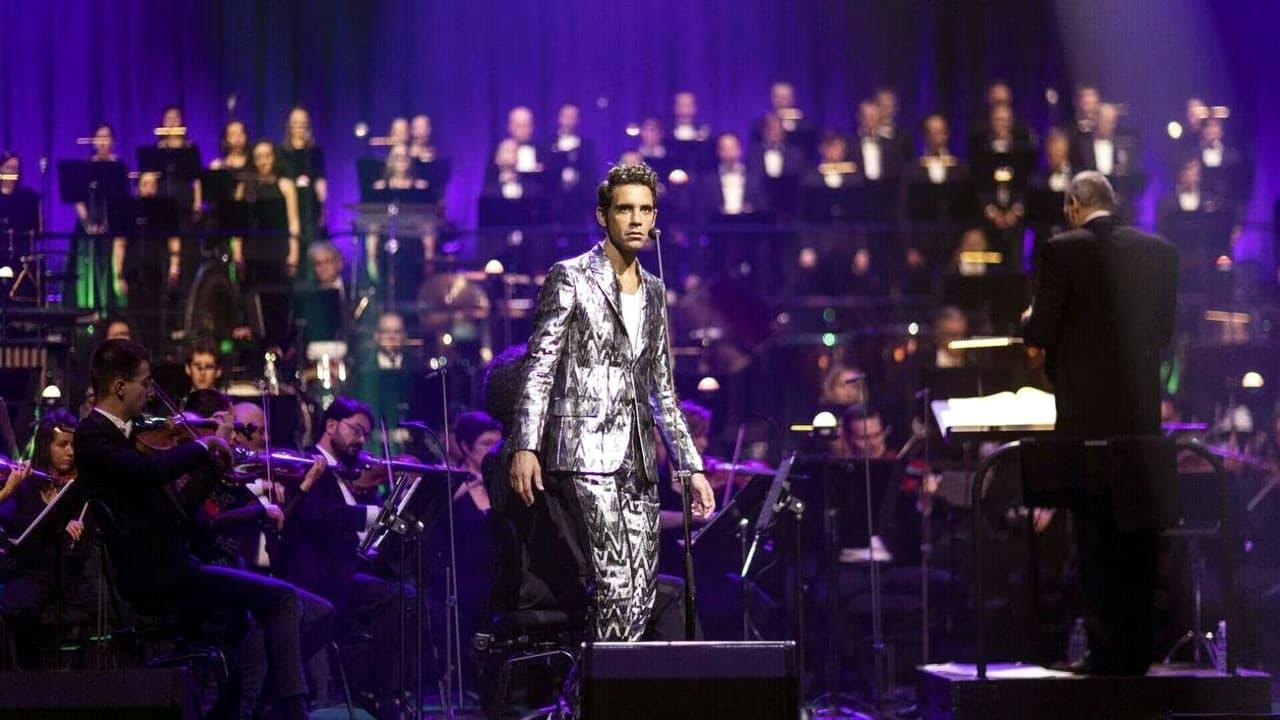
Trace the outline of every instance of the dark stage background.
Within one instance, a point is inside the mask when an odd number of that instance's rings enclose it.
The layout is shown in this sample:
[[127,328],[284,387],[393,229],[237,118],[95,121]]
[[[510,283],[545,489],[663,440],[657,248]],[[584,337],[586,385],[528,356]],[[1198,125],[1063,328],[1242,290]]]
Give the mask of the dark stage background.
[[[356,190],[352,158],[361,150],[352,128],[361,120],[381,135],[392,116],[422,111],[432,115],[439,144],[456,168],[447,198],[450,216],[462,227],[473,227],[482,169],[513,105],[528,104],[537,116],[539,135],[550,130],[556,105],[572,99],[584,107],[583,135],[598,138],[608,159],[628,143],[622,128],[650,113],[666,117],[674,91],[692,89],[712,129],[745,132],[767,103],[767,84],[776,78],[794,81],[801,108],[833,130],[850,131],[857,101],[882,83],[900,89],[903,123],[912,124],[930,110],[941,110],[953,120],[953,151],[960,151],[987,81],[1002,76],[1013,84],[1018,114],[1038,131],[1054,116],[1044,88],[1057,87],[1065,104],[1075,81],[1094,80],[1105,98],[1126,103],[1155,177],[1141,218],[1150,222],[1154,199],[1164,186],[1165,123],[1182,117],[1185,98],[1194,94],[1234,109],[1227,131],[1255,148],[1259,170],[1249,220],[1266,223],[1280,183],[1280,97],[1272,91],[1275,29],[1280,26],[1280,3],[1221,0],[963,0],[936,2],[901,0],[703,0],[468,0],[464,2],[263,0],[0,1],[0,144],[22,154],[28,186],[56,191],[56,177],[40,178],[36,159],[81,157],[88,149],[73,143],[101,119],[113,124],[121,156],[135,166],[135,145],[148,142],[165,104],[180,103],[206,162],[215,153],[230,94],[253,135],[280,139],[287,110],[296,101],[308,106],[330,167],[330,227],[344,229]],[[1244,257],[1271,254],[1269,230],[1253,226],[1240,249]],[[50,231],[70,231],[71,209],[52,199]]]

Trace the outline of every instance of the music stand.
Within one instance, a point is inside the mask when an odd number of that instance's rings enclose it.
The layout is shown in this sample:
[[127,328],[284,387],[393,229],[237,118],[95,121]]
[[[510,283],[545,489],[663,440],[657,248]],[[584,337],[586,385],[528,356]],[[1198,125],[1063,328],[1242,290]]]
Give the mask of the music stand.
[[158,172],[164,175],[167,180],[174,179],[190,182],[199,178],[202,171],[198,149],[194,145],[180,148],[141,147],[137,149],[138,163],[140,172]]
[[239,182],[236,171],[225,168],[213,170],[206,170],[201,173],[202,193],[204,200],[216,208],[222,204],[234,201],[236,188]]
[[109,198],[124,197],[129,195],[129,187],[127,170],[123,162],[115,161],[59,160],[57,164],[60,198],[67,203],[83,202],[92,205],[96,205]]

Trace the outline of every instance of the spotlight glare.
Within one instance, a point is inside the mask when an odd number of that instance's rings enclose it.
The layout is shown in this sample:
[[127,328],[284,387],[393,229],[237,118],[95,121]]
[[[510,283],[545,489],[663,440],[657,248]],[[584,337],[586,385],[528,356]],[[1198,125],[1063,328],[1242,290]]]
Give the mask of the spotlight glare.
[[1249,371],[1244,374],[1241,380],[1241,387],[1249,389],[1258,389],[1264,387],[1265,381],[1262,375],[1256,371]]
[[711,376],[706,376],[701,379],[697,386],[697,391],[704,393],[712,393],[720,390],[720,385],[715,377]]
[[1170,138],[1176,140],[1182,136],[1183,132],[1182,125],[1176,121],[1170,121],[1167,126],[1167,131]]
[[826,428],[828,429],[835,428],[839,425],[836,417],[831,411],[820,411],[813,419],[811,424],[813,428],[818,429]]

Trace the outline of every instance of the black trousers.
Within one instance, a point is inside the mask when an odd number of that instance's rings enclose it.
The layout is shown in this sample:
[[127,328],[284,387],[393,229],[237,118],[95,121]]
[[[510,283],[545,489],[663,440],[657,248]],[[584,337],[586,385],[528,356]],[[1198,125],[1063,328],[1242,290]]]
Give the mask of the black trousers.
[[298,589],[283,581],[242,570],[212,565],[193,565],[178,573],[176,581],[163,588],[121,588],[125,598],[148,613],[159,607],[166,611],[176,611],[181,617],[197,619],[248,613],[262,630],[266,656],[278,695],[282,698],[306,695],[307,687],[303,671],[303,659],[323,645],[323,637],[317,633],[310,633],[304,650],[301,629],[303,610]]
[[[417,668],[421,658],[415,658],[416,646],[413,636],[417,608],[416,591],[411,584],[355,572],[345,587],[331,594],[337,611],[340,638],[367,631],[370,641],[349,643],[344,647],[344,662],[351,671],[355,687],[386,699],[398,692],[403,679],[404,688],[415,688]],[[401,654],[400,605],[402,596],[405,610],[404,658]]]
[[[239,717],[253,717],[263,688],[269,674],[269,664],[264,630],[261,625],[254,623],[240,643],[238,672]],[[300,631],[299,636],[301,658],[305,662],[318,652],[323,652],[324,647],[333,638],[334,608],[326,599],[296,587],[301,609]],[[318,687],[311,687],[322,699],[327,696],[326,678],[311,678]]]
[[1121,532],[1116,525],[1109,491],[1102,489],[1087,493],[1073,505],[1074,532],[1091,661],[1094,671],[1107,674],[1144,675],[1151,664],[1154,652],[1154,611],[1159,533],[1155,530]]

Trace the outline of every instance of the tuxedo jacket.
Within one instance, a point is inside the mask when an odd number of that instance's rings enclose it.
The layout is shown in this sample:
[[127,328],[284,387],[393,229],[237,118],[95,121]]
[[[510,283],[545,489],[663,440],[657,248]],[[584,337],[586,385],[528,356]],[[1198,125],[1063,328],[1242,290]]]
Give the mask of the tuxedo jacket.
[[[881,170],[879,180],[871,182],[897,183],[903,171],[903,158],[900,143],[895,139],[889,139],[875,134],[873,138],[880,149],[880,166]],[[864,153],[861,136],[855,134],[849,138],[849,151],[853,161],[857,163],[859,174],[865,178],[866,159]]]
[[1028,343],[1047,350],[1047,371],[1056,396],[1058,432],[1078,437],[1093,438],[1160,433],[1160,351],[1173,339],[1178,271],[1178,252],[1168,241],[1121,224],[1113,215],[1093,219],[1085,227],[1055,236],[1044,246],[1038,265],[1038,279],[1031,314],[1023,330]]
[[637,429],[643,458],[634,458],[655,478],[655,424],[674,457],[681,457],[689,470],[702,471],[701,461],[679,408],[670,373],[664,287],[661,280],[639,267],[644,303],[643,328],[638,337],[629,337],[621,316],[621,292],[602,244],[582,255],[553,265],[539,294],[525,368],[526,379],[510,440],[513,450],[538,451],[544,471],[609,475],[619,470],[630,446],[633,431]]
[[281,562],[272,557],[272,565],[285,579],[307,590],[331,598],[339,597],[356,571],[359,532],[366,528],[366,506],[362,504],[347,505],[339,485],[342,481],[332,467],[327,467],[309,492],[299,496],[286,525],[281,551]]
[[76,484],[86,497],[97,501],[107,512],[96,516],[103,530],[106,547],[116,568],[120,587],[128,597],[168,588],[187,570],[199,563],[190,553],[186,532],[186,512],[167,486],[179,477],[204,466],[209,461],[206,449],[198,443],[185,443],[168,450],[142,454],[113,423],[100,413],[93,411],[79,424],[74,440],[77,475]]

